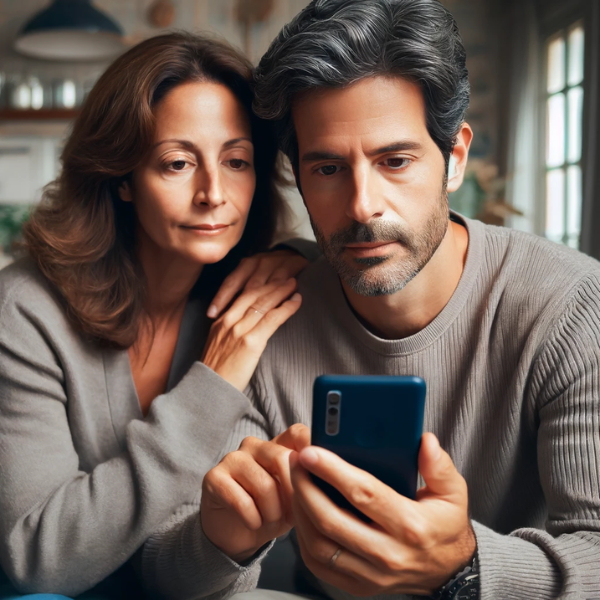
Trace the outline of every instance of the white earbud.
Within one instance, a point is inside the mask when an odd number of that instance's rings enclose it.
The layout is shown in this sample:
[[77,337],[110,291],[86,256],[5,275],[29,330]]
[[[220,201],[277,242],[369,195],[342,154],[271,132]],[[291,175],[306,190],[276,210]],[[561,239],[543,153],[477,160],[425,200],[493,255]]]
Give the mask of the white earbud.
[[457,170],[457,161],[454,155],[452,153],[449,160],[448,171],[448,179],[452,179],[456,174]]

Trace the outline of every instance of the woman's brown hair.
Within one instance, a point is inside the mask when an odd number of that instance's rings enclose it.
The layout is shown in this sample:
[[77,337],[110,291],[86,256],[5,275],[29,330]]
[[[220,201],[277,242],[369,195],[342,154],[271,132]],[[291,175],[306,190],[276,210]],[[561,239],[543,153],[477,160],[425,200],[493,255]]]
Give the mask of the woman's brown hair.
[[24,229],[25,246],[42,271],[64,298],[70,319],[78,329],[96,341],[118,348],[127,348],[135,343],[144,312],[145,288],[144,276],[135,253],[135,213],[132,205],[120,200],[117,189],[141,162],[152,143],[155,129],[153,109],[175,86],[192,81],[207,81],[221,83],[231,90],[249,113],[255,150],[256,189],[245,230],[240,242],[219,265],[225,271],[232,268],[243,256],[266,249],[271,243],[278,224],[285,216],[286,208],[278,189],[277,143],[268,123],[260,120],[252,113],[252,65],[241,54],[224,42],[209,37],[180,32],[155,37],[141,43],[117,59],[107,70],[92,89],[62,153],[62,170],[58,179],[46,189],[41,203],[34,211]]

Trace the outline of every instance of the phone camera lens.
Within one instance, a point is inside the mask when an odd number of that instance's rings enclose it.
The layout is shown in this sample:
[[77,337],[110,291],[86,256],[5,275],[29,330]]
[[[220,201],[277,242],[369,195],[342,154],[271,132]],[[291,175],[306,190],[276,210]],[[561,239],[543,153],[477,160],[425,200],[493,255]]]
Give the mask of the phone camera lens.
[[340,410],[336,407],[330,407],[328,410],[328,414],[333,417],[338,415],[339,411]]
[[330,393],[328,399],[330,404],[333,405],[338,405],[340,401],[340,397],[338,394]]

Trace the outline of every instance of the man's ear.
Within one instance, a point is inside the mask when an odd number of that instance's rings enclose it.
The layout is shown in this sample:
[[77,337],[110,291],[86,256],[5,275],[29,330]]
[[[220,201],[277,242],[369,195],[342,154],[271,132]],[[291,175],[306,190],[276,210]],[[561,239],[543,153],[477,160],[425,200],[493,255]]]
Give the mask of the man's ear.
[[451,155],[449,164],[448,181],[447,191],[450,193],[458,190],[462,185],[468,158],[469,149],[473,138],[473,132],[471,128],[467,123],[463,123]]
[[123,181],[118,188],[118,193],[121,200],[125,202],[132,202],[132,196],[131,189],[130,185],[128,181]]

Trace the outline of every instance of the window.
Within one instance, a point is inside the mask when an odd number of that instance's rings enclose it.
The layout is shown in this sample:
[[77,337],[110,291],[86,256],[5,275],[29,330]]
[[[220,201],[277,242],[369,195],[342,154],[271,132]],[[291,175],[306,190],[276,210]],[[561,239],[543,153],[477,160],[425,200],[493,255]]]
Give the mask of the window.
[[546,101],[546,148],[545,164],[546,176],[545,209],[546,215],[545,234],[548,239],[579,249],[581,226],[582,184],[582,158],[584,79],[584,62],[585,32],[583,23],[577,22],[570,27],[562,30],[550,37],[547,44]]

